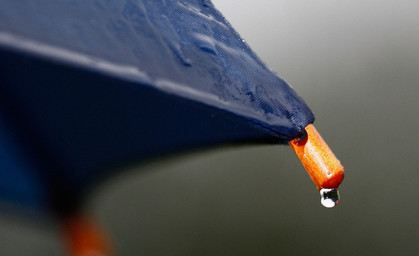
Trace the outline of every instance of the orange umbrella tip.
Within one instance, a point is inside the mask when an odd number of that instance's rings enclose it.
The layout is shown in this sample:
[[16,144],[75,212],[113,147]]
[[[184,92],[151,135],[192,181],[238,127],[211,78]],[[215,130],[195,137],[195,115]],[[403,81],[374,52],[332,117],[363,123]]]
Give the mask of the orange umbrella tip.
[[322,205],[328,208],[335,206],[339,201],[339,195],[338,188],[344,177],[344,169],[340,162],[330,149],[312,124],[309,124],[305,129],[307,134],[302,138],[297,138],[290,141],[289,144],[295,152],[305,168],[307,172],[320,192]]
[[80,215],[74,215],[67,219],[64,224],[64,231],[66,238],[67,245],[69,252],[71,256],[108,256],[113,255],[110,244],[108,238],[102,228],[86,216]]

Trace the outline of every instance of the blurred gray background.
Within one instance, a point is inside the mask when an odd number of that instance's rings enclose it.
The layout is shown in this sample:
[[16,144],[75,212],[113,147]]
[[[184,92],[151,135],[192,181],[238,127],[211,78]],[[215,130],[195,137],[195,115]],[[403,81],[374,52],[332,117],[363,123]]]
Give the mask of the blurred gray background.
[[[417,188],[419,173],[418,157],[419,91],[419,2],[403,0],[393,1],[346,1],[326,0],[322,1],[212,0],[258,55],[302,96],[316,115],[316,127],[344,165],[346,177],[340,189],[342,200],[336,208],[328,209],[321,206],[318,193],[296,156],[288,146],[248,146],[214,149],[177,157],[137,167],[102,185],[90,198],[89,210],[105,225],[114,240],[119,255],[391,255],[419,255],[419,195]],[[62,245],[57,227],[28,225],[2,213],[0,217],[0,255],[62,255]]]

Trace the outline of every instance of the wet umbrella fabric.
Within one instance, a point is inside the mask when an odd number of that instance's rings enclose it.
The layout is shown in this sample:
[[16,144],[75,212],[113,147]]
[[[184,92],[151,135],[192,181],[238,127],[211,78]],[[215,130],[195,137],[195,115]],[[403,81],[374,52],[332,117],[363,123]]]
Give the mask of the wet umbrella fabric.
[[22,1],[7,0],[0,3],[0,156],[0,191],[3,198],[21,204],[65,213],[78,206],[79,200],[92,184],[111,173],[118,165],[149,160],[155,157],[185,150],[228,143],[259,142],[285,142],[302,135],[305,126],[315,121],[313,114],[293,89],[266,67],[209,1],[196,0],[180,1],[70,1],[66,0]]

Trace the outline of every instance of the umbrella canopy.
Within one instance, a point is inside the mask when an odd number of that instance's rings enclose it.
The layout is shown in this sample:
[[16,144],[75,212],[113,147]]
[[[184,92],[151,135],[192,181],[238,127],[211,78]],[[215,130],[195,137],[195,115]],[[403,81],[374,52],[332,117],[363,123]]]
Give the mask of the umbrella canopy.
[[62,214],[77,207],[83,195],[90,186],[122,164],[145,161],[154,157],[195,148],[230,143],[269,142],[277,143],[286,142],[302,135],[306,126],[314,121],[314,116],[305,103],[290,86],[270,70],[251,50],[245,42],[209,1],[198,0],[170,1],[163,0],[111,1],[79,1],[57,0],[27,1],[2,0],[0,4],[0,173],[0,189],[4,198],[43,209],[48,208]]

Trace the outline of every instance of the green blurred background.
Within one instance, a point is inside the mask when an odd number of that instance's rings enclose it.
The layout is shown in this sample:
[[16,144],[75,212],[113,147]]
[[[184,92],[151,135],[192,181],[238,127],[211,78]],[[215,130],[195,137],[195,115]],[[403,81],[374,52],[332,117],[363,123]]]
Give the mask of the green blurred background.
[[[419,179],[418,148],[419,102],[419,2],[403,0],[395,1],[334,1],[213,0],[214,3],[258,55],[302,96],[316,115],[316,127],[345,166],[346,176],[340,189],[342,202],[332,210],[321,207],[318,193],[299,161],[290,148],[283,145],[227,147],[193,153],[135,167],[100,186],[90,198],[88,208],[111,234],[119,255],[328,255],[419,255],[419,195],[417,188]],[[0,255],[63,255],[59,227],[22,221],[5,213],[0,214]]]

